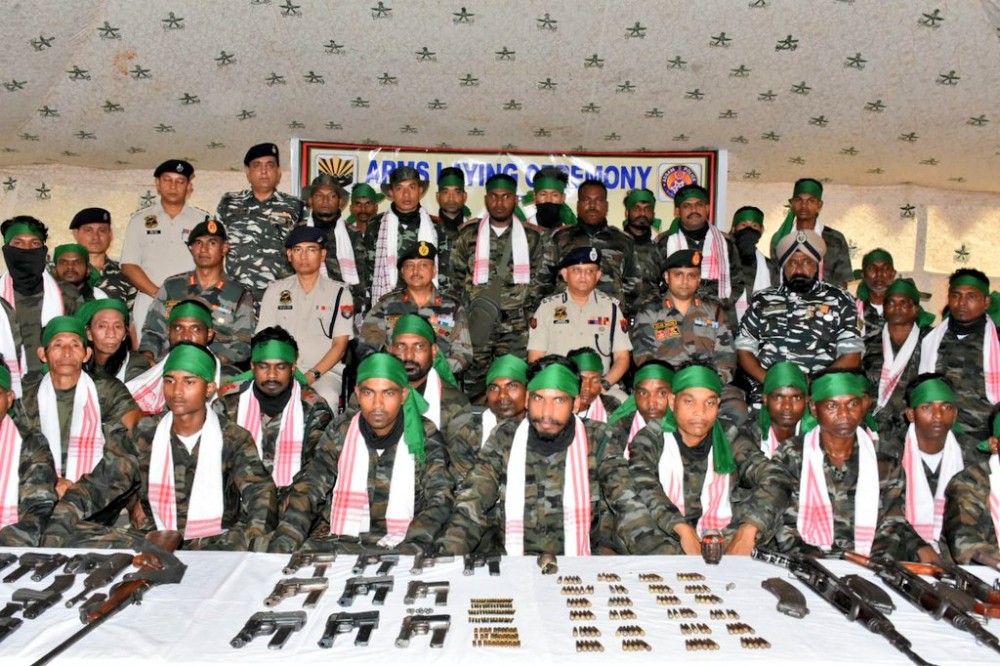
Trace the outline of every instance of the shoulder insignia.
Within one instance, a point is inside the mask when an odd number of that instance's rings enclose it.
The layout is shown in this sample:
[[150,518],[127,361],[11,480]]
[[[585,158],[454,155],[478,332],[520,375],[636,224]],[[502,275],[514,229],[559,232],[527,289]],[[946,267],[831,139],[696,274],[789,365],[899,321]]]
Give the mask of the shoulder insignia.
[[354,312],[354,305],[342,305],[340,308],[340,312],[341,316],[345,319],[349,319],[353,316]]
[[623,317],[620,321],[620,326],[623,333],[627,333],[629,327],[628,323],[628,319],[624,318]]

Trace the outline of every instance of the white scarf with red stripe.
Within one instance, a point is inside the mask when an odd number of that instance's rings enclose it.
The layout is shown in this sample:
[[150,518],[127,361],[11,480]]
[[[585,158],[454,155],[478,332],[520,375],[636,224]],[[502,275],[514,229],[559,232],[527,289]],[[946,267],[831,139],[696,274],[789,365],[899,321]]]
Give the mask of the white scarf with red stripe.
[[953,433],[949,432],[942,452],[936,491],[932,496],[925,472],[915,431],[915,427],[911,422],[905,437],[902,464],[906,477],[905,516],[907,520],[921,537],[937,550],[942,527],[945,502],[945,490],[948,483],[953,476],[964,469],[964,461],[962,453]]
[[[567,451],[562,499],[563,509],[564,550],[563,555],[571,557],[590,555],[591,498],[588,459],[589,444],[584,422],[578,417],[574,417],[575,436]],[[526,462],[529,421],[525,418],[515,432],[508,461],[504,509],[506,518],[505,531],[505,550],[508,555],[520,556],[524,554],[524,527]]]
[[600,395],[599,395],[594,398],[583,417],[589,420],[597,421],[603,423],[607,423],[608,414]]
[[423,416],[432,422],[436,428],[441,429],[441,408],[442,386],[440,377],[436,370],[432,367],[429,371],[427,376],[423,393],[424,398],[428,404],[428,409],[424,412]]
[[26,361],[25,350],[17,348],[14,341],[11,325],[5,309],[0,306],[0,352],[3,356],[4,362],[11,374],[11,389],[17,398],[22,397],[22,390],[21,379],[23,375],[22,364]]
[[[513,270],[513,283],[518,284],[530,284],[530,266],[529,249],[526,234],[522,223],[516,217],[512,219],[510,231],[511,235]],[[490,218],[487,214],[479,223],[476,245],[473,275],[473,284],[478,285],[486,284],[489,279],[490,245],[493,234],[490,222]]]
[[[703,244],[701,270],[702,279],[716,280],[718,284],[717,294],[720,299],[728,299],[731,294],[731,281],[728,250],[723,233],[713,225],[709,224],[706,238]],[[668,236],[666,257],[679,250],[688,249],[687,239],[681,230],[676,233]]]
[[625,459],[630,459],[630,446],[636,434],[646,426],[646,421],[638,411],[636,411],[631,422],[624,452]]
[[[987,397],[991,404],[997,404],[1000,400],[1000,343],[997,338],[997,328],[991,318],[987,316],[984,334],[983,351],[983,375]],[[924,338],[921,348],[921,358],[919,368],[919,373],[936,372],[937,358],[940,345],[951,321],[950,317],[945,319]]]
[[[304,435],[304,413],[301,397],[301,388],[298,381],[293,379],[289,400],[282,412],[278,435],[274,447],[274,455],[272,478],[278,488],[290,485],[294,476],[300,470]],[[263,426],[260,405],[251,386],[240,395],[238,403],[237,424],[248,431],[256,444],[259,457],[263,460]]]
[[912,327],[898,354],[893,354],[891,339],[887,323],[882,330],[882,341],[883,361],[878,388],[876,413],[887,404],[907,367],[919,340],[919,328],[915,323]]
[[[832,548],[834,537],[834,522],[831,503],[824,471],[825,452],[820,441],[820,428],[816,427],[806,434],[803,446],[803,459],[799,482],[799,504],[797,522],[797,529],[805,542],[825,550]],[[877,526],[880,490],[877,457],[873,442],[863,428],[858,428],[856,432],[859,462],[859,472],[855,496],[854,529],[854,551],[864,555],[870,554]]]
[[[340,269],[343,282],[349,285],[359,285],[359,279],[353,245],[345,222],[343,217],[338,217],[334,227],[334,239],[338,264]],[[321,272],[324,277],[329,277],[325,262],[321,267]],[[314,227],[315,222],[311,215],[305,226]]]
[[[720,475],[715,472],[712,453],[711,447],[708,454],[706,474],[700,493],[702,512],[696,527],[699,537],[707,531],[724,529],[731,523],[733,515],[730,500],[730,479],[728,474]],[[686,514],[685,502],[684,469],[680,451],[680,445],[672,433],[663,433],[664,446],[658,464],[658,477],[666,495],[682,515]]]
[[[212,409],[208,408],[198,444],[199,449],[194,479],[190,490],[184,536],[188,540],[222,534],[222,518],[224,506],[222,463],[223,435],[218,417]],[[158,530],[176,530],[178,524],[171,436],[173,413],[167,412],[157,426],[151,447],[148,485],[150,506]]]
[[[760,447],[765,456],[769,459],[771,459],[777,451],[780,445],[780,441],[777,438],[773,426],[770,426],[767,438],[761,438]],[[800,432],[801,422],[796,424],[795,431],[796,436]],[[762,406],[762,410],[767,408]]]
[[56,394],[50,374],[46,374],[39,385],[37,398],[41,431],[48,441],[54,460],[57,475],[76,483],[82,475],[90,473],[102,457],[105,441],[102,429],[102,417],[96,387],[91,377],[82,371],[75,387],[65,470],[62,469],[62,439]]
[[[371,301],[374,305],[384,295],[397,287],[398,281],[397,260],[400,248],[398,247],[399,219],[390,206],[381,219],[374,260]],[[436,228],[425,208],[419,207],[419,224],[417,240],[430,243],[437,247],[438,239]],[[433,281],[436,287],[438,283],[436,275]]]
[[995,454],[991,456],[989,464],[990,474],[990,488],[989,499],[990,513],[998,543],[1000,543],[1000,455]]
[[[41,324],[43,328],[53,317],[65,314],[61,289],[55,279],[45,271],[42,275],[43,293],[43,298],[41,312]],[[5,300],[16,310],[15,297],[12,278],[9,272],[0,276],[0,296]]]
[[22,439],[17,428],[10,416],[5,414],[0,421],[0,528],[17,523],[19,519],[19,470]]
[[[165,403],[163,388],[163,368],[166,361],[166,357],[146,371],[124,384],[141,410],[148,415],[158,414],[163,411]],[[217,387],[221,387],[221,365],[218,359],[212,355],[216,362],[215,378],[214,380]],[[212,404],[218,397],[218,391],[209,398],[208,403]]]
[[[351,420],[338,461],[338,477],[332,492],[330,524],[331,535],[359,536],[371,530],[371,511],[368,492],[369,488],[369,453],[367,444],[361,434],[359,423],[361,416],[359,411]],[[390,481],[390,489],[385,518],[387,534],[378,541],[379,546],[393,548],[404,540],[415,513],[415,461],[401,436],[397,443]]]

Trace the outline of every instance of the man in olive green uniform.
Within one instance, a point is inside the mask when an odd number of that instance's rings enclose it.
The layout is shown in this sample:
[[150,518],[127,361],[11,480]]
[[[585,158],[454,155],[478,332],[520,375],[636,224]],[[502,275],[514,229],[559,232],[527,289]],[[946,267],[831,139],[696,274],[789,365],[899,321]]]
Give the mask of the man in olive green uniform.
[[996,418],[999,412],[994,411],[990,420],[992,424],[990,439],[981,442],[980,451],[989,458],[969,465],[952,479],[946,490],[942,538],[952,557],[960,564],[973,564],[980,558],[996,560],[1000,559],[1000,419]]
[[653,235],[660,231],[661,220],[655,217],[655,208],[656,202],[654,193],[648,189],[637,189],[629,191],[624,200],[626,215],[623,230],[631,236],[635,245],[636,257],[640,275],[643,283],[646,299],[659,295],[661,276],[659,251]]
[[866,341],[877,335],[885,322],[884,311],[884,305],[886,297],[886,291],[896,278],[896,272],[891,254],[880,248],[876,248],[862,257],[861,281],[858,285],[856,293],[865,324],[865,337]]
[[467,195],[465,188],[465,173],[458,167],[444,167],[438,174],[436,199],[439,206],[439,214],[431,218],[437,228],[439,260],[438,280],[440,288],[445,291],[453,290],[451,271],[451,253],[458,236],[461,226],[471,219],[471,211],[466,207]]

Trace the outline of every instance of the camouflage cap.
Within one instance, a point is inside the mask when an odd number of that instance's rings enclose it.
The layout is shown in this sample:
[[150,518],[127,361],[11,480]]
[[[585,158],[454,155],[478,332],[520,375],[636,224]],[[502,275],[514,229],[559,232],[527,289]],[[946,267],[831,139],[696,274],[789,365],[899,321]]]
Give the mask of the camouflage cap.
[[412,166],[404,165],[396,168],[390,173],[388,182],[381,185],[382,192],[388,195],[393,186],[406,181],[412,180],[418,182],[422,194],[425,193],[429,186],[429,180],[422,178],[418,170]]
[[228,236],[224,226],[221,222],[207,215],[205,220],[194,227],[189,234],[186,244],[190,246],[196,240],[202,237],[209,236],[214,236],[228,242]]
[[348,194],[340,182],[332,175],[326,173],[322,173],[315,177],[309,186],[303,188],[301,198],[307,202],[316,190],[322,187],[327,187],[332,189],[336,192],[340,202],[340,207],[343,208],[348,202]]

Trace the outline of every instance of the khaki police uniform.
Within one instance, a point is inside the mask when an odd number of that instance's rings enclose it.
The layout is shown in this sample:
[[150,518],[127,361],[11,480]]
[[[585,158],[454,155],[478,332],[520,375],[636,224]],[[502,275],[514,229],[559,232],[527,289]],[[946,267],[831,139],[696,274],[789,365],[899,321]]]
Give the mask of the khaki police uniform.
[[545,353],[566,355],[571,350],[583,347],[593,348],[601,355],[605,372],[609,371],[615,351],[632,351],[632,344],[628,334],[628,321],[623,314],[618,300],[596,289],[589,295],[585,306],[579,306],[565,290],[543,299],[529,322],[528,350],[541,351]]

